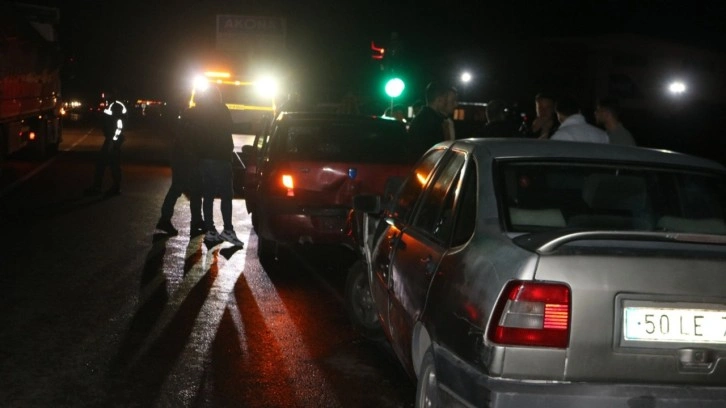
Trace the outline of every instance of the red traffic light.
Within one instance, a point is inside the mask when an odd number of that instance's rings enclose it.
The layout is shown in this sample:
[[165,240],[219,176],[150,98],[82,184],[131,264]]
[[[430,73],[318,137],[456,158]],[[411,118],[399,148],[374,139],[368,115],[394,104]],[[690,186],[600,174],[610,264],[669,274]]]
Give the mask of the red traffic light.
[[376,46],[375,42],[371,40],[371,49],[373,53],[370,58],[377,60],[381,60],[384,58],[385,50],[384,48]]

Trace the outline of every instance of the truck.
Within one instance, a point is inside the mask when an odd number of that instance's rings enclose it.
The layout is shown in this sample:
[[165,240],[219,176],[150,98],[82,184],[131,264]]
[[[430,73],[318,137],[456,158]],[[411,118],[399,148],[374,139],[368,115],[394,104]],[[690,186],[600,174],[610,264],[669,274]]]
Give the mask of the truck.
[[56,151],[62,140],[62,130],[61,113],[62,108],[60,71],[62,63],[61,53],[58,45],[57,34],[60,14],[57,8],[18,3],[0,2],[0,161],[24,148],[34,148],[37,153],[44,155]]

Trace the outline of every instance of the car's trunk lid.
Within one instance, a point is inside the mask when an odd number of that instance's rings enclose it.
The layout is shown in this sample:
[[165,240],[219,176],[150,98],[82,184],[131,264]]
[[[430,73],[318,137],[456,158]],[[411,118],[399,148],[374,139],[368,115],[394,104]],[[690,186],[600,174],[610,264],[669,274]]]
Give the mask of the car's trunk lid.
[[723,383],[726,379],[726,365],[720,361],[726,356],[726,251],[724,237],[695,234],[681,237],[655,233],[642,234],[607,232],[594,232],[574,237],[560,236],[539,246],[540,259],[535,275],[535,280],[563,282],[571,287],[571,333],[563,379],[574,381],[588,380],[595,381],[662,382],[708,384]]

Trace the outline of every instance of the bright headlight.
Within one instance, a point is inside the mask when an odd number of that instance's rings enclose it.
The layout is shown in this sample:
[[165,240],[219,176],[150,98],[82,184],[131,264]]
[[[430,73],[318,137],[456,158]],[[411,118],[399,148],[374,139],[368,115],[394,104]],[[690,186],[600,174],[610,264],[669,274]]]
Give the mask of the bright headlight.
[[205,77],[200,75],[194,78],[193,83],[194,90],[202,92],[207,90],[209,86],[209,84],[208,79]]
[[261,96],[268,98],[274,98],[278,91],[278,85],[277,81],[272,78],[264,78],[255,82],[255,86],[258,94]]

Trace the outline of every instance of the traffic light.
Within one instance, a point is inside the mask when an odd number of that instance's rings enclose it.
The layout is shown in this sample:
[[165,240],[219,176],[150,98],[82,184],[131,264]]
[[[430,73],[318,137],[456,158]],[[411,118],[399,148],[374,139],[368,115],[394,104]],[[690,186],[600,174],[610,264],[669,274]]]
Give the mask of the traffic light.
[[371,49],[373,52],[371,56],[372,59],[377,60],[383,60],[385,52],[385,49],[381,47],[376,46],[375,42],[371,40]]
[[386,94],[390,97],[393,98],[400,96],[405,88],[405,83],[400,78],[397,77],[390,79],[386,82],[385,89]]

